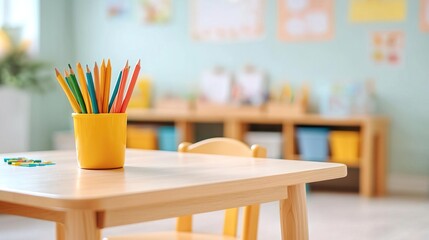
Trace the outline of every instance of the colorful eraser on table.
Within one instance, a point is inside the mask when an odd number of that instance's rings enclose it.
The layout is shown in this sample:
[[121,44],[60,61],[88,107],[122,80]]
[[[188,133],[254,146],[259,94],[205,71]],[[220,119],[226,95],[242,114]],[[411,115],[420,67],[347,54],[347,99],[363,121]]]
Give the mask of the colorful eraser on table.
[[8,165],[26,167],[33,167],[42,166],[55,165],[55,163],[51,161],[43,161],[39,159],[30,159],[22,157],[18,157],[16,158],[4,158],[4,162],[8,164]]

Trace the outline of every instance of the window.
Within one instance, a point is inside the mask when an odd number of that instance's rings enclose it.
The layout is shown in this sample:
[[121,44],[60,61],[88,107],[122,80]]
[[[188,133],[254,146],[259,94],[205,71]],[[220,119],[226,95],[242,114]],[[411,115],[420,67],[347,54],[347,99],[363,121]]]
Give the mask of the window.
[[11,34],[13,38],[21,42],[24,42],[28,44],[29,52],[33,54],[38,52],[39,46],[39,0],[0,0],[0,25],[1,27],[9,29]]

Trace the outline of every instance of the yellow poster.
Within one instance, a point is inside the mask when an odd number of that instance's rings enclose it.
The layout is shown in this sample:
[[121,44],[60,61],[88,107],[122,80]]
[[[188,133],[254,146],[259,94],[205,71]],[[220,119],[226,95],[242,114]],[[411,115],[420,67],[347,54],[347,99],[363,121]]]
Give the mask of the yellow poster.
[[389,21],[401,21],[405,20],[406,14],[406,0],[351,0],[350,5],[349,19],[353,22],[366,22]]

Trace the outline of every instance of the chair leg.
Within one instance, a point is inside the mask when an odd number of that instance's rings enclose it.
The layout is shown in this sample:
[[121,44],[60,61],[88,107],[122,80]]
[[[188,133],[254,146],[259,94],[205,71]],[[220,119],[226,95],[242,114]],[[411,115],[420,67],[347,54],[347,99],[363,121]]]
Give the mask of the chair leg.
[[259,210],[260,207],[259,204],[249,206],[245,207],[244,216],[243,231],[243,235],[242,239],[245,240],[256,240],[257,238],[258,230]]
[[192,232],[192,215],[187,215],[189,216],[182,216],[177,218],[176,229],[176,231],[181,232]]

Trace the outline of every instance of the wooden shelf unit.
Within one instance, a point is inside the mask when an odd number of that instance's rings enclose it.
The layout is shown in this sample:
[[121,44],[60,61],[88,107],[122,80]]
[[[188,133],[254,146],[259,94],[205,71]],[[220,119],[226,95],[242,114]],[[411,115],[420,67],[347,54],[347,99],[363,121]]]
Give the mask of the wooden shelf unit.
[[336,118],[310,114],[291,116],[271,116],[263,112],[259,114],[232,113],[224,114],[218,112],[208,113],[209,112],[200,113],[195,111],[185,112],[175,112],[159,111],[155,109],[140,110],[136,109],[127,110],[129,122],[149,123],[158,122],[173,122],[180,133],[181,138],[180,141],[185,141],[194,142],[194,123],[221,123],[225,126],[223,136],[243,140],[250,124],[278,124],[282,126],[282,134],[284,141],[283,154],[284,158],[288,159],[299,160],[299,156],[296,152],[297,146],[296,135],[295,131],[297,126],[324,126],[337,128],[338,127],[350,127],[359,129],[360,135],[360,157],[359,166],[348,166],[350,167],[359,168],[359,191],[360,195],[369,197],[374,196],[384,196],[386,193],[387,139],[388,129],[388,119],[380,116],[360,116]]

